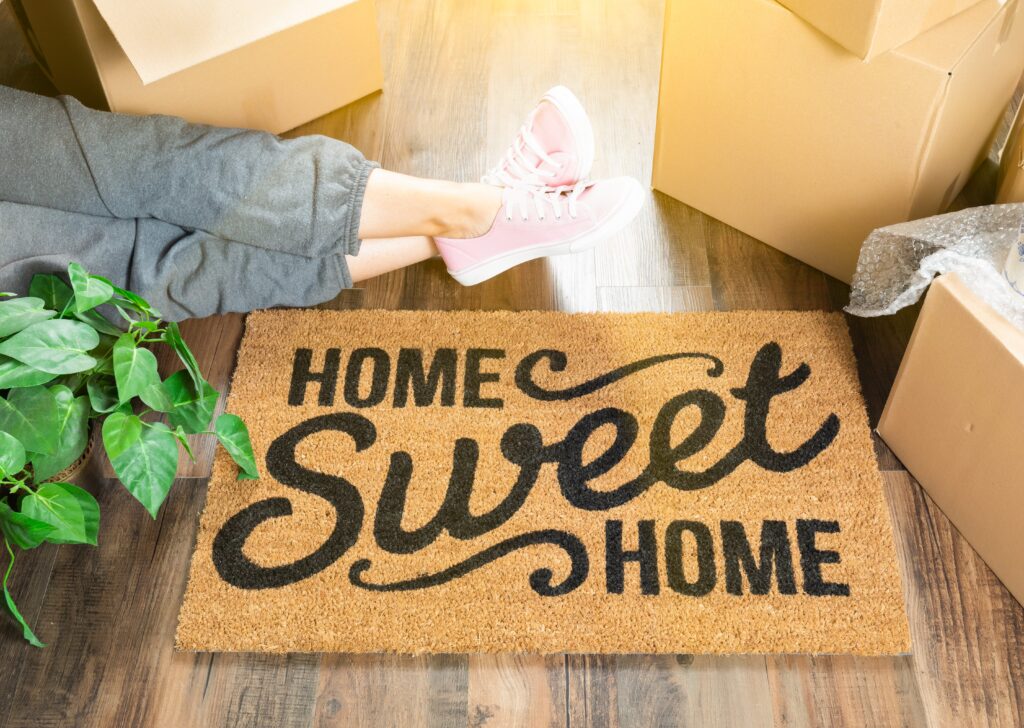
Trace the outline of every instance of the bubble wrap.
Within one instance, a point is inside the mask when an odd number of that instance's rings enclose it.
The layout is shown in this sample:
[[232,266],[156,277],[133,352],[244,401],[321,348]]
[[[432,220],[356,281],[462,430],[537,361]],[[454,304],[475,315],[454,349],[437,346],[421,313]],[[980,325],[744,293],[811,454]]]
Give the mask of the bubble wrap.
[[1024,203],[977,207],[877,229],[864,241],[852,284],[850,303],[845,310],[857,316],[879,316],[891,314],[917,301],[935,276],[947,272],[956,272],[968,287],[1020,329],[1024,330],[1024,297],[1014,291],[1004,276],[1003,269],[1010,247],[1016,242],[1024,213]]

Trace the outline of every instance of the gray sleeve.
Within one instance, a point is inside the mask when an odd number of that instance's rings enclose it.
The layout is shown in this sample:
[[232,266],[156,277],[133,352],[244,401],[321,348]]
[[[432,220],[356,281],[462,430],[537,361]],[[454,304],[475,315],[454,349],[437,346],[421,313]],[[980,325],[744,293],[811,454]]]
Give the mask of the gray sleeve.
[[268,249],[312,258],[357,252],[359,216],[367,177],[375,166],[349,144],[318,135],[285,140],[264,132],[197,125],[169,116],[136,116],[90,110],[69,96],[52,99],[0,86],[0,200],[121,219],[147,218]]

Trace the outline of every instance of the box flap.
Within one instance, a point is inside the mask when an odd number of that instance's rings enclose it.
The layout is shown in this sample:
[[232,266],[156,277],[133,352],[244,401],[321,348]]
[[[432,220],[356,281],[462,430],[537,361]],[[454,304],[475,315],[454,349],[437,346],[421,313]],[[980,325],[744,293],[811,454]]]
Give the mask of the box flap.
[[957,299],[977,322],[983,328],[990,334],[995,345],[1004,350],[1024,367],[1024,333],[972,291],[954,272],[939,276],[932,285],[941,288]]
[[983,35],[985,28],[999,17],[1006,0],[986,0],[943,22],[911,41],[890,52],[919,62],[944,72],[953,72],[962,58],[970,52],[975,43],[964,46],[964,38],[974,38],[976,42]]
[[348,4],[353,0],[182,0],[92,0],[144,83],[147,84]]

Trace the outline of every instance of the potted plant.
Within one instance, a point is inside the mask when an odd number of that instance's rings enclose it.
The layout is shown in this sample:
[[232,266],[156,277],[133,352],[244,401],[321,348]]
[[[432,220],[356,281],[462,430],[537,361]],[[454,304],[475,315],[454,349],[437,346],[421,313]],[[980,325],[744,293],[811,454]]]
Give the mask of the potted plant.
[[[160,313],[144,299],[73,263],[68,267],[69,284],[56,275],[35,275],[27,297],[4,293],[0,305],[0,528],[9,561],[3,573],[3,607],[19,624],[27,641],[42,646],[19,612],[7,586],[18,549],[33,549],[44,543],[97,545],[100,514],[96,500],[85,488],[53,478],[87,454],[92,429],[100,425],[102,445],[120,481],[154,518],[173,484],[179,459],[179,445],[192,457],[187,434],[214,434],[239,466],[239,479],[258,477],[246,424],[233,414],[221,414],[209,430],[219,393],[205,380],[176,323],[162,321]],[[184,368],[161,380],[152,345],[169,346],[177,355]],[[123,321],[115,326],[98,308]]]

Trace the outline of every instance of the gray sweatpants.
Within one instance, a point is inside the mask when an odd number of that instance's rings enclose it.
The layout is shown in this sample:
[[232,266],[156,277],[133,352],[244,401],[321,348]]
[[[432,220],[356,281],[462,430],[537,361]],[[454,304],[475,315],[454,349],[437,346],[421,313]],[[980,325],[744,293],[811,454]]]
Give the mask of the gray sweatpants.
[[33,273],[63,271],[71,260],[147,298],[170,320],[276,306],[304,306],[327,301],[352,283],[344,255],[359,252],[359,217],[367,178],[375,165],[348,144],[318,135],[286,141],[268,133],[191,124],[175,117],[123,115],[89,110],[70,97],[51,99],[0,86],[0,290],[24,294]]

